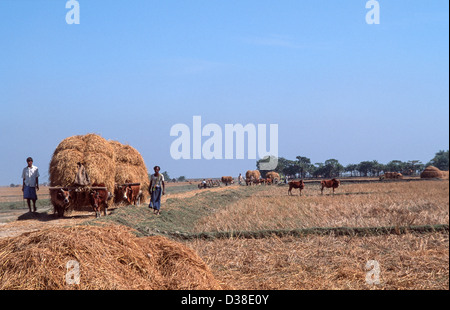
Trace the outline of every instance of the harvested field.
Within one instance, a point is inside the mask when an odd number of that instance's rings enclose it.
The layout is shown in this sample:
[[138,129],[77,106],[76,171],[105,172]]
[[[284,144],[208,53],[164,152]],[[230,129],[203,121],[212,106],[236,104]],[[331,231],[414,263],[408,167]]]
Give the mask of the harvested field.
[[[449,234],[436,234],[422,235],[408,234],[399,236],[395,235],[370,237],[359,237],[309,236],[302,238],[279,238],[275,237],[255,240],[234,238],[209,241],[196,240],[188,243],[204,260],[210,267],[215,277],[225,285],[241,290],[356,290],[377,289],[398,290],[449,289]],[[366,284],[366,263],[370,260],[379,261],[380,271],[380,285]]]
[[[22,186],[17,186],[19,187],[0,187],[0,203],[5,202],[13,202],[22,201],[23,197]],[[38,192],[37,190],[38,200],[45,199],[49,199],[50,197],[48,186],[40,186],[40,190]]]
[[389,226],[405,226],[449,223],[449,181],[424,181],[407,183],[380,183],[374,184],[366,183],[341,185],[334,196],[324,189],[324,196],[320,195],[320,185],[305,184],[304,196],[287,196],[288,188],[283,186],[269,186],[263,191],[259,191],[250,197],[239,201],[208,216],[196,223],[195,232],[212,231],[249,231],[273,229],[290,229],[320,227],[366,227]]
[[[3,225],[0,229],[9,227],[16,236],[20,228],[16,225],[32,227],[36,234],[40,234],[39,226],[46,227],[81,224],[98,227],[120,225],[130,227],[141,240],[153,236],[168,237],[193,249],[206,264],[220,287],[227,289],[265,289],[269,290],[300,289],[449,289],[449,235],[448,231],[449,213],[449,180],[418,180],[414,182],[373,182],[341,184],[334,196],[328,190],[321,196],[319,184],[307,182],[303,197],[287,195],[288,186],[233,186],[201,190],[195,189],[195,185],[186,184],[174,187],[163,199],[161,216],[156,216],[145,206],[126,206],[112,210],[109,216],[96,219],[85,215],[60,221],[28,219]],[[396,229],[369,236],[362,234],[337,235],[335,230],[344,227],[367,229],[389,225]],[[365,278],[367,271],[364,265],[370,260],[377,260],[380,266],[380,285],[367,285]],[[323,229],[319,234],[300,235],[276,234],[272,232],[279,232],[314,228]],[[434,225],[443,224],[440,231],[413,229],[416,225]],[[183,237],[199,234],[221,235],[221,237],[207,239]],[[250,232],[247,238],[238,237],[243,231]],[[269,229],[272,233],[260,233]],[[134,288],[134,284],[123,284]]]

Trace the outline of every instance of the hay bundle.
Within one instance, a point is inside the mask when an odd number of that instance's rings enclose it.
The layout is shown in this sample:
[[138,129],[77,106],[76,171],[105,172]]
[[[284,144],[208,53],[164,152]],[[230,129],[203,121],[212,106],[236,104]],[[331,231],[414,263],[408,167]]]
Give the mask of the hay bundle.
[[383,176],[382,174],[382,178],[384,177],[386,179],[403,179],[403,175],[401,173],[395,172],[385,172]]
[[248,170],[246,173],[246,178],[248,179],[252,179],[253,176],[253,179],[258,180],[260,177],[261,176],[260,171],[256,170]]
[[443,174],[441,170],[433,166],[429,166],[421,173],[420,177],[423,178],[442,178],[443,176]]
[[280,180],[280,176],[277,172],[271,171],[272,172],[268,172],[266,175],[266,178],[269,178],[273,180],[277,179]]
[[[63,186],[67,187],[75,185],[75,179],[78,169],[77,163],[81,162],[84,166],[92,184],[105,184],[109,191],[113,192],[114,187],[115,165],[115,153],[113,147],[103,138],[95,134],[83,135],[74,136],[64,139],[55,150],[50,163],[49,170],[49,178],[51,186]],[[78,209],[89,204],[87,195],[83,195],[79,193],[76,200],[72,202],[71,209]]]
[[[123,226],[107,226],[103,227],[85,226],[76,226],[67,228],[53,228],[25,234],[12,238],[3,238],[0,242],[0,290],[18,289],[23,290],[64,290],[68,289],[97,290],[148,290],[159,289],[163,290],[220,289],[220,285],[214,278],[208,267],[194,251],[182,244],[160,237],[139,238],[132,234],[130,230]],[[79,262],[79,284],[66,283],[67,263],[72,260]]]
[[149,180],[148,173],[145,163],[141,155],[137,150],[132,147],[128,145],[121,144],[120,142],[110,140],[109,143],[115,152],[115,165],[116,167],[114,180],[116,184],[133,183],[140,183],[143,194],[143,198],[144,202],[147,199],[148,195]]

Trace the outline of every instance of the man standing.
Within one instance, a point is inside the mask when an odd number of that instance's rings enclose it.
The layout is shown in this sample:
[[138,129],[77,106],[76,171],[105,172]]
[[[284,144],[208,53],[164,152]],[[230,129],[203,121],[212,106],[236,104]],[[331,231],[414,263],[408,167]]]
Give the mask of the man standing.
[[23,193],[23,198],[28,200],[27,201],[29,212],[32,212],[30,202],[30,200],[33,201],[33,212],[36,212],[36,205],[37,195],[36,193],[39,189],[39,179],[38,181],[39,175],[38,167],[33,165],[33,160],[30,156],[27,159],[27,167],[24,168],[22,173],[23,185],[22,189]]
[[243,185],[242,184],[244,180],[241,174],[242,173],[239,173],[238,180],[239,185]]
[[149,190],[151,195],[151,200],[149,206],[149,208],[153,208],[154,212],[154,214],[158,215],[160,214],[161,200],[161,195],[165,195],[165,187],[164,178],[163,174],[159,173],[160,169],[160,167],[155,165],[154,169],[155,173],[151,175],[150,180]]

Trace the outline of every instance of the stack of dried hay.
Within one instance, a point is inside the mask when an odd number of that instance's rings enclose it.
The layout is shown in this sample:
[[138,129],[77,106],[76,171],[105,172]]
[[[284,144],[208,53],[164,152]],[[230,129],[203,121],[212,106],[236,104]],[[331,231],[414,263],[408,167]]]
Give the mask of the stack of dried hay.
[[[163,290],[220,289],[220,285],[215,279],[208,267],[194,251],[182,244],[160,237],[151,237],[139,238],[132,234],[130,230],[123,226],[107,226],[103,227],[85,226],[77,226],[66,228],[56,228],[23,234],[17,237],[0,239],[0,290],[18,289],[23,290],[64,290],[68,289],[97,290],[150,290],[159,289]],[[72,260],[78,261],[80,267],[79,276],[79,284],[66,283],[67,263]],[[69,268],[69,274],[74,271]]]
[[266,178],[269,178],[273,180],[278,179],[278,181],[280,180],[280,176],[277,172],[271,171],[266,174]]
[[110,140],[109,143],[114,150],[115,154],[115,183],[119,185],[127,183],[140,183],[143,194],[143,201],[147,200],[148,194],[149,181],[148,172],[145,163],[141,155],[137,150],[132,147],[128,145],[124,145],[119,142]]
[[441,170],[433,166],[429,166],[421,173],[420,177],[423,178],[443,178],[443,174]]
[[[115,184],[134,183],[140,183],[143,194],[143,200],[147,200],[149,181],[147,169],[141,154],[135,149],[128,145],[124,145],[116,141],[108,141],[96,134],[83,135],[73,136],[65,139],[59,144],[54,153],[50,163],[49,172],[50,185],[56,187],[69,187],[76,186],[75,179],[78,169],[77,163],[81,162],[84,166],[89,177],[92,185],[105,184],[109,192],[114,193]],[[83,207],[89,206],[88,194],[82,191],[76,193],[76,197],[72,200],[69,210],[83,210]]]
[[50,186],[73,186],[75,181],[75,177],[78,170],[77,163],[80,162],[84,165],[92,183],[104,183],[108,189],[114,187],[115,158],[115,154],[114,150],[104,138],[94,134],[90,134],[83,136],[80,135],[67,138],[62,141],[55,150],[50,163],[49,170]]
[[[74,136],[64,139],[55,150],[50,163],[49,172],[50,185],[55,187],[58,186],[67,187],[75,185],[75,179],[78,169],[77,163],[81,162],[84,166],[92,184],[105,184],[109,191],[113,192],[114,187],[115,165],[115,153],[114,149],[105,139],[98,135],[94,134],[88,134],[83,136],[81,135]],[[87,194],[78,193],[76,201],[72,203],[72,209],[78,209],[89,204]]]
[[246,177],[247,179],[251,179],[252,178],[256,180],[260,178],[261,174],[259,170],[248,170],[246,173]]

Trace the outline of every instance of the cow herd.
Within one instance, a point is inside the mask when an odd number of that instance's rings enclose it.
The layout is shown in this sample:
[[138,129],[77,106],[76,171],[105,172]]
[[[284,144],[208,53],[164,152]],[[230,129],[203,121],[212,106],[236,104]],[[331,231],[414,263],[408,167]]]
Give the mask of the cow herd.
[[[50,188],[50,197],[55,212],[59,217],[63,217],[66,210],[70,208],[71,204],[75,205],[77,200],[82,199],[86,200],[86,197],[97,218],[101,216],[101,211],[103,208],[103,214],[107,216],[107,211],[111,200],[117,204],[121,203],[139,205],[143,196],[143,192],[139,183],[135,183],[115,184],[114,193],[109,192],[104,183],[101,184],[94,184],[89,187],[72,187]],[[267,173],[264,179],[258,170],[248,170],[244,179],[247,186],[256,185],[267,185],[278,184],[280,181],[280,175],[275,172],[271,172]],[[288,195],[292,195],[292,189],[299,189],[300,197],[305,186],[304,180],[293,180],[288,183],[289,187],[288,191]],[[323,192],[324,188],[332,188],[334,193],[336,188],[340,186],[340,181],[335,179],[321,181],[321,195]],[[230,176],[225,176],[220,179],[225,185],[234,184],[234,179]],[[218,186],[220,186],[220,181],[217,180]],[[206,184],[207,186],[207,182],[202,182]]]
[[[269,172],[266,174],[266,178],[261,178],[261,173],[257,170],[249,170],[246,174],[246,185],[261,184],[265,184],[269,185],[278,183],[280,179],[280,175],[275,172]],[[334,195],[336,187],[337,189],[340,185],[340,181],[334,178],[330,180],[322,180],[320,184],[321,186],[321,194],[323,195],[324,188],[332,188]],[[293,180],[288,183],[289,187],[288,191],[288,195],[293,195],[292,192],[293,189],[299,189],[300,195],[301,197],[303,188],[304,190],[305,184],[303,180]]]

